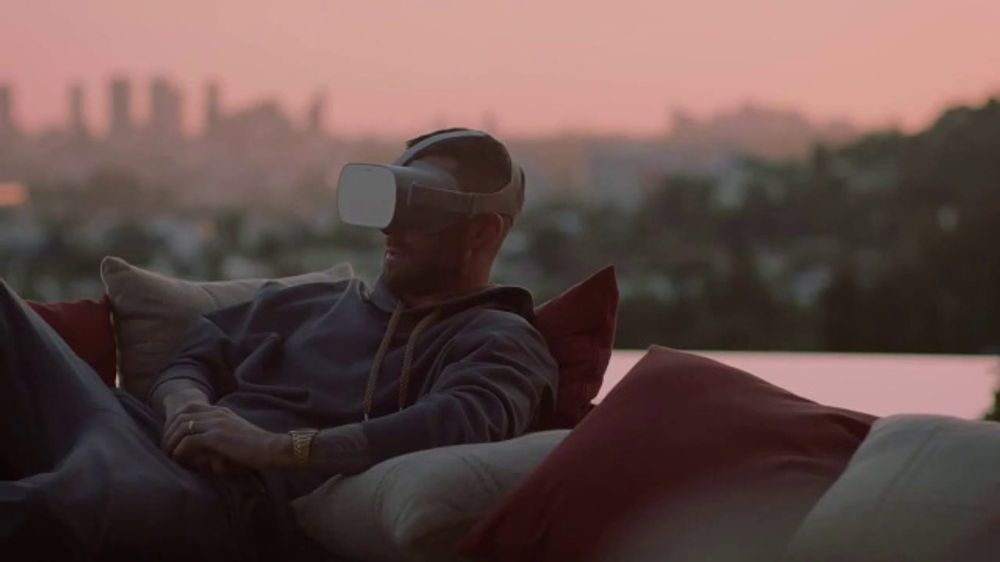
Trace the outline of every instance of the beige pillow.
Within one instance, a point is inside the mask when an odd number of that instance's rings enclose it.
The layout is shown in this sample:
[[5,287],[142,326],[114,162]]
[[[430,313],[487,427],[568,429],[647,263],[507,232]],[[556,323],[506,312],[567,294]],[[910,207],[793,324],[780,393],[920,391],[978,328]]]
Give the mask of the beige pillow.
[[782,560],[786,562],[880,562],[884,561],[937,562],[941,561],[992,562],[1000,558],[1000,424],[924,414],[887,416],[877,421],[841,476],[816,504],[799,527]]
[[352,267],[347,263],[341,263],[322,271],[274,279],[247,279],[206,282],[187,281],[163,275],[132,265],[120,258],[109,256],[101,261],[101,276],[111,303],[118,350],[118,371],[120,386],[137,398],[144,399],[154,379],[176,350],[180,338],[194,317],[216,309],[250,300],[261,286],[270,280],[286,287],[313,282],[333,282],[353,277]]
[[486,515],[566,437],[570,430],[551,430],[501,442],[463,445],[419,451],[387,460],[358,475],[342,478],[334,477],[311,493],[294,501],[293,506],[300,524],[307,534],[336,556],[369,561],[449,561],[466,560],[454,552],[454,546],[473,524]]

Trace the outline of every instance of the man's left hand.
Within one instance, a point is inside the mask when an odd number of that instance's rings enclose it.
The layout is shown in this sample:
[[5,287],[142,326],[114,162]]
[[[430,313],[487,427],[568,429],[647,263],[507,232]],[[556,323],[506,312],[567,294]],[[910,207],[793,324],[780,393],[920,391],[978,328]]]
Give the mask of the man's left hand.
[[220,455],[241,466],[257,469],[294,466],[291,437],[287,434],[268,432],[252,424],[227,408],[194,403],[187,405],[173,417],[164,433],[164,445],[167,452],[177,461],[190,466],[194,465],[197,459],[207,453]]

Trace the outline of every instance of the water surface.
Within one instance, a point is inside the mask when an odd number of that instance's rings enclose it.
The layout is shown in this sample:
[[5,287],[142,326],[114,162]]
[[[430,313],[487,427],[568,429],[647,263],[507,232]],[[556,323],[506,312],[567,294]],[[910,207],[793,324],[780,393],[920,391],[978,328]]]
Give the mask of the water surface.
[[[966,418],[979,418],[992,406],[994,389],[1000,375],[1000,358],[993,356],[828,353],[750,352],[695,351],[701,354],[749,372],[799,395],[819,402],[848,408],[881,416],[902,413],[928,413],[949,415]],[[598,400],[604,397],[646,352],[635,350],[616,350],[612,357]]]

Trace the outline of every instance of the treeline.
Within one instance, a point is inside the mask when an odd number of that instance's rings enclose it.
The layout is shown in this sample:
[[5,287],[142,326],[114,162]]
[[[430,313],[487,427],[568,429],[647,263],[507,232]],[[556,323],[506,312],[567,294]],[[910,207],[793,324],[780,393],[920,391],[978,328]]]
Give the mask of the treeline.
[[639,348],[655,343],[686,348],[971,353],[1000,352],[1000,104],[995,99],[978,108],[957,108],[944,113],[934,125],[919,134],[877,133],[837,150],[817,147],[809,160],[792,162],[747,161],[730,175],[717,178],[668,177],[632,210],[592,206],[580,201],[554,202],[536,209],[521,223],[528,232],[530,262],[549,293],[603,263],[617,263],[624,292],[619,318],[618,347]]

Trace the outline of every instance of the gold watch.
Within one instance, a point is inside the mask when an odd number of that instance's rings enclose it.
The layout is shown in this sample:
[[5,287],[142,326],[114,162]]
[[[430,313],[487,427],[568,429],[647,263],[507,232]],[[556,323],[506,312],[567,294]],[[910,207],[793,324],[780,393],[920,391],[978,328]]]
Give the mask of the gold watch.
[[295,464],[299,466],[304,466],[309,463],[312,441],[319,430],[311,428],[295,429],[288,432],[292,439],[292,451]]

